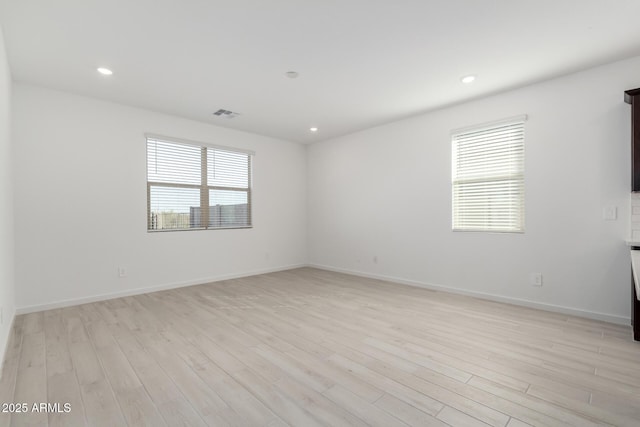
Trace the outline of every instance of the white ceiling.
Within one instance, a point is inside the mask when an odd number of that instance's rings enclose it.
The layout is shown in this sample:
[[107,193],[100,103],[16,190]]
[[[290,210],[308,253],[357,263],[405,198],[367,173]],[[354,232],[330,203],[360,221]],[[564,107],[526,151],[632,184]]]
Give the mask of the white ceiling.
[[[322,140],[415,114],[626,57],[640,55],[640,0],[181,0],[0,0],[0,19],[14,79],[233,128],[304,143]],[[221,108],[242,114],[234,119],[215,118],[212,113]],[[459,79],[468,73],[479,76],[472,85],[463,85]],[[95,71],[99,65],[113,69],[114,75],[106,78]],[[283,73],[294,70],[301,74],[297,79],[288,79]],[[310,126],[320,127],[316,134],[309,133]]]

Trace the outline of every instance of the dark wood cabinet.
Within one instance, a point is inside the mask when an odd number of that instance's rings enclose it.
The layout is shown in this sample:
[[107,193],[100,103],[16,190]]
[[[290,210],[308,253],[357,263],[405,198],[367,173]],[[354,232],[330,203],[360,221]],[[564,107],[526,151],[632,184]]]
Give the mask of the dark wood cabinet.
[[[640,192],[640,88],[625,91],[624,99],[626,103],[631,104],[631,124],[632,128],[631,155],[632,162],[631,167],[631,183],[633,192]],[[634,279],[634,275],[632,273],[631,284],[631,325],[633,329],[633,339],[640,342],[640,302],[636,290]],[[632,250],[640,250],[640,247],[632,247]]]
[[631,149],[632,157],[632,172],[631,176],[632,182],[632,191],[636,192],[640,192],[640,88],[637,89],[627,90],[624,97],[625,102],[631,105],[632,113],[632,140]]
[[640,341],[640,301],[638,300],[638,296],[636,292],[633,275],[632,276],[632,290],[631,294],[632,298],[631,317],[631,322],[633,333],[633,339],[636,341]]
[[[640,341],[640,302],[638,299],[635,283],[635,276],[632,268],[631,281],[631,316],[632,336],[635,341]],[[632,254],[634,250],[640,250],[640,247],[632,247]]]

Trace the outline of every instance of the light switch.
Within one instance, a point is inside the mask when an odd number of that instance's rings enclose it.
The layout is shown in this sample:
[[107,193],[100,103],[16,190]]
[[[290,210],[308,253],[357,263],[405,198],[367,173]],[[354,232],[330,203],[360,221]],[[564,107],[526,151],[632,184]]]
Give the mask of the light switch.
[[603,219],[606,220],[610,221],[617,220],[617,207],[615,206],[605,206],[603,210]]

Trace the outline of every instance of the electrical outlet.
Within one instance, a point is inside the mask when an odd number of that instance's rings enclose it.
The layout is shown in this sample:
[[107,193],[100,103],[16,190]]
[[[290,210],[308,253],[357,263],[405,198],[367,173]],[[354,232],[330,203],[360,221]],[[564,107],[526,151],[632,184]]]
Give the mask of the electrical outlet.
[[541,287],[543,284],[543,277],[542,273],[531,273],[529,277],[529,281],[530,285],[535,286]]
[[118,266],[118,277],[121,278],[127,277],[127,271],[125,267],[120,266],[119,268]]
[[615,206],[607,206],[603,208],[603,219],[609,221],[613,221],[617,220],[617,207]]

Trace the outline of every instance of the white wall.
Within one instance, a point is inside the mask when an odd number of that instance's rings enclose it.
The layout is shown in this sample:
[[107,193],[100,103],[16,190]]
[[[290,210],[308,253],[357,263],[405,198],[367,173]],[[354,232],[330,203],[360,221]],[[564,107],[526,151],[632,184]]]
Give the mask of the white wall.
[[[630,301],[630,268],[629,251],[624,242],[628,232],[630,177],[630,107],[623,102],[623,91],[640,86],[640,58],[635,58],[444,109],[313,145],[308,150],[309,259],[312,264],[377,277],[389,277],[417,284],[454,288],[465,293],[483,294],[559,309],[628,324]],[[527,113],[525,144],[526,230],[525,234],[498,234],[451,232],[451,163],[450,130]],[[607,205],[618,206],[618,221],[602,221],[602,208]],[[541,288],[529,286],[528,279],[531,272],[543,272],[545,284]]]
[[[640,58],[635,58],[305,147],[291,143],[92,99],[22,84],[13,85],[13,139],[15,210],[16,306],[24,311],[155,288],[274,270],[307,263],[367,275],[545,305],[623,323],[629,318],[629,254],[624,242],[628,232],[630,110],[622,100],[622,91],[640,86]],[[243,230],[146,233],[145,131],[255,150],[254,175],[254,229]],[[451,229],[449,130],[526,113],[526,234],[453,233]],[[3,298],[11,306],[12,237],[3,241]],[[1,210],[2,232],[11,235],[10,197]],[[602,207],[618,206],[618,221],[602,221]],[[544,274],[544,286],[538,289],[527,284],[531,272]],[[2,167],[3,196],[11,191],[9,168]],[[127,267],[128,278],[117,278],[117,266]],[[3,133],[2,149],[8,153],[8,135]],[[1,90],[9,93],[8,71],[7,76]]]
[[11,76],[6,54],[3,35],[0,26],[0,307],[2,311],[2,321],[0,325],[0,360],[2,360],[15,310],[15,295],[14,268],[13,195],[12,172],[11,125]]
[[[97,100],[21,84],[13,84],[16,228],[16,303],[21,311],[46,308],[68,300],[88,300],[103,295],[120,295],[147,288],[204,282],[216,279],[275,270],[306,263],[306,169],[305,146]],[[254,150],[253,229],[151,233],[146,232],[146,159],[145,132]],[[127,268],[128,278],[118,278],[118,265]]]

